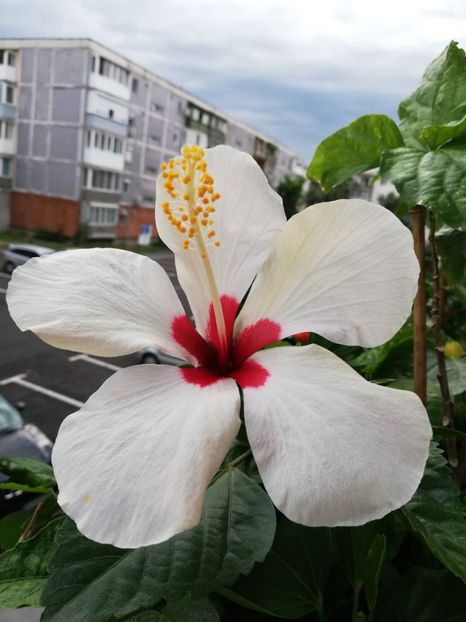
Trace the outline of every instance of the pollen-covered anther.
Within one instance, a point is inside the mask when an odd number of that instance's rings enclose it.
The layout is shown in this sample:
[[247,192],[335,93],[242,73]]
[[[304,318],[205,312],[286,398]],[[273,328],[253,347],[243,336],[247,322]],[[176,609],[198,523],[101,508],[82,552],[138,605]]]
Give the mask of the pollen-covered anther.
[[208,234],[208,238],[212,238],[216,236],[216,234],[215,230],[211,230]]
[[216,247],[220,247],[221,246],[221,242],[217,240],[217,241],[214,242],[214,244]]

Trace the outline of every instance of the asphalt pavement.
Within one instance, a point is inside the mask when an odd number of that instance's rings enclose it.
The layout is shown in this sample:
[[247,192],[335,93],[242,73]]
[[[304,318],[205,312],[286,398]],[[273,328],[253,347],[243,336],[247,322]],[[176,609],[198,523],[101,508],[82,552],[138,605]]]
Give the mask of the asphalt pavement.
[[[24,333],[19,330],[9,315],[5,299],[9,276],[0,272],[0,393],[14,404],[22,401],[25,406],[21,414],[25,420],[36,425],[54,441],[61,423],[68,414],[75,412],[104,381],[119,368],[138,364],[138,357],[136,353],[128,356],[112,358],[100,358],[80,355],[74,352],[57,349],[46,344],[29,331]],[[153,253],[151,257],[163,266],[169,275],[185,305],[186,303],[176,278],[173,257],[169,251]]]

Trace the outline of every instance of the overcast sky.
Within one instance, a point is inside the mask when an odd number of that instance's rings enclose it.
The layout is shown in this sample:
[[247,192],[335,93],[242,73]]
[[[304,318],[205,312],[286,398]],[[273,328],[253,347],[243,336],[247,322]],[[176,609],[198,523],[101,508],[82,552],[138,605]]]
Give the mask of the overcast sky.
[[2,10],[1,37],[91,37],[201,97],[246,123],[295,150],[307,163],[319,141],[360,115],[375,112],[396,117],[397,104],[416,87],[425,68],[452,39],[466,46],[466,0],[354,0],[178,0],[8,0],[0,0]]

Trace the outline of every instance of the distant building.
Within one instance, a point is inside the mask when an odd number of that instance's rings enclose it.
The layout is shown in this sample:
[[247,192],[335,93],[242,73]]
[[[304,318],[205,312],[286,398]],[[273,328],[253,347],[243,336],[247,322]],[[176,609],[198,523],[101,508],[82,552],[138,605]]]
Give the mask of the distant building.
[[296,154],[122,56],[89,39],[2,39],[0,43],[0,228],[12,227],[53,232],[72,237],[83,224],[89,238],[133,238],[154,224],[155,180],[162,162],[177,154],[184,144],[197,144],[205,148],[223,143],[248,152],[256,159],[274,187],[286,175],[294,172],[297,160]]

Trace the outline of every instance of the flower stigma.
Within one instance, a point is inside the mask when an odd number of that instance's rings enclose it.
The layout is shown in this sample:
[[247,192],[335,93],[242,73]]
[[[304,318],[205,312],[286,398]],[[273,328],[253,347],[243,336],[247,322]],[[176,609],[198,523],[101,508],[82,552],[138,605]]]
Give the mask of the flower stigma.
[[183,249],[188,252],[193,251],[198,253],[202,261],[212,302],[215,320],[220,343],[219,357],[223,365],[227,365],[228,353],[228,341],[224,315],[220,298],[219,292],[211,262],[209,253],[222,245],[214,228],[216,209],[214,205],[221,196],[214,188],[215,180],[209,172],[204,150],[197,146],[184,146],[181,155],[162,164],[162,176],[164,188],[170,199],[162,202],[162,209],[171,225],[176,228],[181,235],[185,236],[183,240]]

